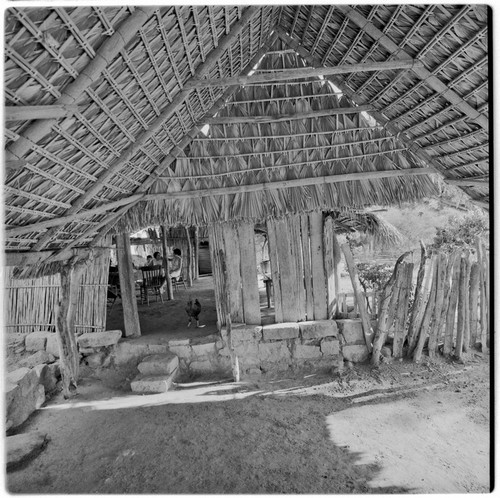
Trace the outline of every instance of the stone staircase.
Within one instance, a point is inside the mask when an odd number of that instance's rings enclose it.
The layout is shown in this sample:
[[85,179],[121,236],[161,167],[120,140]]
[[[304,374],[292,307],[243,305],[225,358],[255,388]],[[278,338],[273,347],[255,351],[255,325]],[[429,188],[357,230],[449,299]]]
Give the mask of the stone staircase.
[[139,375],[134,378],[131,383],[131,390],[136,393],[149,394],[166,392],[170,389],[179,372],[179,361],[177,356],[171,353],[155,354],[144,357],[138,365]]

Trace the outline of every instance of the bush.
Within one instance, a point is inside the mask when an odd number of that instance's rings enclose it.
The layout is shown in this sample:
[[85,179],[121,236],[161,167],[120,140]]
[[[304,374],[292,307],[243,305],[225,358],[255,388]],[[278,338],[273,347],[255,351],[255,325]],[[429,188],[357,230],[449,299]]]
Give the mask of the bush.
[[365,263],[358,263],[357,268],[360,282],[366,292],[369,290],[379,291],[384,286],[391,276],[393,271],[393,266],[387,264]]
[[450,217],[448,226],[444,228],[437,228],[433,243],[429,248],[435,251],[442,251],[450,253],[459,248],[467,249],[475,253],[476,241],[477,236],[487,242],[489,235],[489,218],[487,214],[478,211],[463,217]]

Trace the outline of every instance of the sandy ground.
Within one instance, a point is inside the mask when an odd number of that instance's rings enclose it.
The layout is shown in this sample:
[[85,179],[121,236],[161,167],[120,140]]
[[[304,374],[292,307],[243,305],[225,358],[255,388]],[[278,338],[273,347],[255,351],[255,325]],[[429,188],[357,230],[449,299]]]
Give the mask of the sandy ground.
[[23,467],[7,474],[7,489],[13,493],[158,493],[167,494],[188,493],[311,494],[488,492],[490,456],[490,376],[489,355],[467,354],[465,365],[438,360],[432,364],[388,363],[375,370],[368,365],[359,365],[339,376],[297,375],[279,380],[264,380],[250,384],[202,378],[164,394],[139,396],[117,386],[116,376],[85,377],[79,387],[80,394],[68,402],[58,395],[49,402],[22,427],[20,432],[39,430],[48,434],[50,441],[42,453]]

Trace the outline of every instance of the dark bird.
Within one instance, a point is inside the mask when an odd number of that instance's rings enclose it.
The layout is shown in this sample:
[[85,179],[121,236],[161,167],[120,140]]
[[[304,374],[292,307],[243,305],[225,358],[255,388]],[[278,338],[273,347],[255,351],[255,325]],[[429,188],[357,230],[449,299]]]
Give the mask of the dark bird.
[[197,324],[196,327],[201,328],[205,326],[206,325],[200,325],[199,322],[199,315],[201,311],[201,305],[197,299],[196,298],[194,302],[190,299],[187,304],[185,308],[189,318],[188,324],[188,328],[190,326],[193,318],[195,319]]

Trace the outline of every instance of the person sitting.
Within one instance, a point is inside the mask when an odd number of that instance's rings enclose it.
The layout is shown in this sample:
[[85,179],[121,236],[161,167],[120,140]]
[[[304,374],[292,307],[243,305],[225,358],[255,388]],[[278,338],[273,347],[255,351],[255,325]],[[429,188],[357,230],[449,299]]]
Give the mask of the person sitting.
[[154,266],[155,264],[154,260],[152,255],[148,255],[147,258],[146,266]]
[[173,251],[173,256],[169,260],[169,267],[170,277],[177,280],[181,275],[182,265],[182,261],[181,250],[176,247]]

